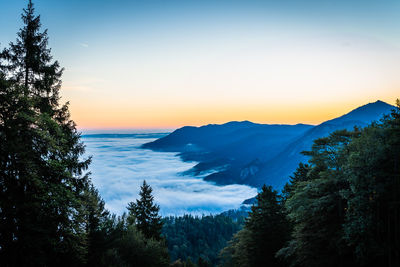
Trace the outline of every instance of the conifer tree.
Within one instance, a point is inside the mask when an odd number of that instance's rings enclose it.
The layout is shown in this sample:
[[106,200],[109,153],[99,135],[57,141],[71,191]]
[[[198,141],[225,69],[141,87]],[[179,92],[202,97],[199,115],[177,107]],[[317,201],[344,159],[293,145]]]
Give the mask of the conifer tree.
[[87,266],[105,266],[107,251],[110,247],[110,243],[112,243],[111,233],[116,233],[115,221],[117,220],[105,209],[105,202],[101,198],[98,192],[93,185],[90,185],[84,192],[82,203],[84,205],[85,219],[85,224],[87,236],[87,251],[88,249],[87,262]]
[[1,77],[0,90],[0,195],[0,261],[4,266],[47,265],[79,265],[85,262],[87,250],[86,235],[84,224],[84,208],[81,202],[84,190],[88,187],[88,176],[82,173],[88,166],[90,160],[81,160],[84,149],[74,123],[70,118],[68,105],[59,105],[59,95],[62,71],[57,61],[52,61],[51,50],[47,47],[48,41],[47,30],[41,31],[40,16],[35,15],[33,4],[30,0],[22,15],[23,26],[18,33],[17,41],[1,52],[0,57]]
[[361,266],[400,266],[400,144],[400,101],[397,99],[397,106],[390,115],[385,116],[380,123],[375,123],[363,129],[359,137],[354,139],[349,146],[349,157],[343,167],[344,172],[349,184],[348,190],[343,193],[348,205],[344,227],[344,238],[350,247],[354,247],[354,254],[357,261]]
[[239,267],[258,266],[283,266],[282,261],[275,256],[289,238],[290,230],[281,202],[281,198],[276,191],[270,186],[263,185],[261,192],[256,197],[257,201],[251,210],[245,224],[244,228],[235,235],[226,248],[221,251],[222,262],[222,266],[235,266]]
[[310,156],[309,165],[306,177],[295,182],[292,186],[291,193],[285,204],[288,212],[288,215],[294,225],[292,236],[292,240],[287,247],[281,250],[278,254],[288,260],[292,261],[292,266],[346,266],[343,264],[352,263],[351,252],[345,243],[342,237],[342,225],[344,222],[346,207],[346,202],[340,193],[343,190],[347,189],[348,185],[342,173],[342,164],[346,161],[347,155],[347,145],[358,132],[350,132],[346,130],[342,130],[331,133],[328,137],[326,137],[315,140],[311,150],[303,153]]
[[245,228],[249,230],[250,240],[248,246],[250,266],[281,266],[281,264],[275,256],[276,252],[285,244],[289,237],[289,228],[283,210],[278,193],[269,186],[268,187],[264,185],[261,192],[257,196],[257,204],[253,206],[246,221]]
[[135,218],[135,222],[138,230],[142,232],[146,238],[153,238],[157,240],[162,240],[161,236],[162,224],[161,216],[158,214],[159,210],[159,206],[154,203],[154,198],[152,194],[152,188],[144,180],[139,194],[141,199],[137,199],[136,202],[130,202],[128,205],[129,216]]
[[311,177],[307,174],[311,171],[311,167],[307,164],[300,162],[299,165],[294,173],[289,178],[289,180],[285,185],[282,191],[283,201],[284,202],[293,195],[293,191],[294,191],[296,186],[298,183],[307,181]]

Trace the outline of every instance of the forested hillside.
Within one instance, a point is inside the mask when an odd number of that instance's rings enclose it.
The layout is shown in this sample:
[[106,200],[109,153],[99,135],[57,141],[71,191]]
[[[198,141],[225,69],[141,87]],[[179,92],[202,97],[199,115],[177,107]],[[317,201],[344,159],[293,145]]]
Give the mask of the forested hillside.
[[219,251],[226,246],[228,242],[236,232],[240,230],[243,226],[246,213],[236,212],[231,211],[239,218],[235,220],[231,219],[234,216],[228,217],[226,213],[214,216],[210,215],[206,216],[198,217],[187,215],[180,217],[167,217],[163,219],[164,226],[163,229],[163,234],[167,241],[170,256],[172,261],[180,259],[185,261],[189,258],[194,262],[202,261],[207,263],[211,266],[215,266],[219,261]]
[[336,131],[327,137],[315,140],[310,151],[302,152],[310,158],[307,164],[300,164],[280,194],[270,187],[263,187],[257,198],[257,203],[253,208],[245,224],[244,229],[238,232],[222,252],[222,266],[354,266],[400,266],[400,260],[400,187],[400,101],[397,99],[397,108],[379,122],[374,123],[362,129]]

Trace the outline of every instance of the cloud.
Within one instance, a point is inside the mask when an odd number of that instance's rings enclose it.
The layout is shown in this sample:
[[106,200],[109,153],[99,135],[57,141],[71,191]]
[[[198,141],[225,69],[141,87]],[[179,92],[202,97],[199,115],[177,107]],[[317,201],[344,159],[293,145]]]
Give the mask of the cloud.
[[114,213],[121,214],[125,211],[128,203],[137,199],[141,184],[144,179],[152,186],[155,200],[160,206],[160,211],[163,216],[170,215],[181,215],[186,213],[199,214],[215,214],[229,209],[238,208],[243,200],[252,197],[257,193],[257,189],[242,185],[235,185],[219,186],[205,181],[199,177],[182,176],[180,173],[192,167],[197,163],[184,163],[174,153],[156,152],[138,148],[141,144],[154,140],[149,138],[118,138],[106,136],[98,137],[82,137],[86,145],[87,155],[93,155],[93,162],[90,168],[93,183],[98,189],[106,203],[106,207]]
[[86,48],[88,48],[90,46],[86,43],[79,43],[80,46]]

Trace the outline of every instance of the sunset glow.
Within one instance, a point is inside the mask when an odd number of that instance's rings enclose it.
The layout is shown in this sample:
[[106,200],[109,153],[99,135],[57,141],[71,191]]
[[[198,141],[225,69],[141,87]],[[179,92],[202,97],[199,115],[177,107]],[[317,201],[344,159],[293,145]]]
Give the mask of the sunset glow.
[[[400,3],[395,1],[383,1],[378,5],[371,1],[335,1],[335,6],[319,1],[302,1],[302,7],[295,1],[285,1],[285,4],[272,1],[246,1],[246,6],[240,1],[195,1],[115,1],[98,4],[94,1],[73,1],[62,3],[47,0],[37,1],[36,7],[51,35],[50,42],[55,57],[65,68],[63,79],[62,96],[64,101],[70,101],[72,116],[80,129],[95,128],[175,128],[186,125],[199,125],[237,120],[248,120],[261,123],[303,123],[316,124],[341,115],[361,105],[380,99],[393,105],[400,92]],[[20,25],[14,19],[25,4],[23,0],[12,4],[1,2],[0,22],[10,24],[7,28],[0,28],[0,41],[2,45],[14,40],[14,36]]]

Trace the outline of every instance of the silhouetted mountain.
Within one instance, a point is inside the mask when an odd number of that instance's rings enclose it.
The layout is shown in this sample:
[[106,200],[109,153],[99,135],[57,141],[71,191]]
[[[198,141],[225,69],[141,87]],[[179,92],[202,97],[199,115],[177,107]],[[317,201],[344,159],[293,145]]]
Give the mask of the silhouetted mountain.
[[373,121],[379,120],[384,114],[388,114],[394,107],[382,101],[378,101],[360,107],[340,117],[325,122],[316,126],[302,124],[292,125],[272,125],[258,124],[247,121],[239,122],[231,122],[220,125],[215,124],[198,127],[183,127],[164,137],[143,145],[144,148],[160,151],[178,152],[182,159],[186,161],[195,161],[200,162],[187,173],[198,175],[205,175],[204,179],[213,181],[219,184],[231,184],[235,183],[246,184],[259,187],[265,183],[279,189],[281,188],[296,168],[299,162],[304,162],[308,159],[299,153],[310,148],[314,140],[328,135],[335,130],[344,129],[352,130],[355,126],[364,127]]
[[364,127],[372,122],[381,119],[384,114],[388,114],[395,107],[381,101],[377,101],[357,108],[342,116],[322,123],[310,129],[299,138],[286,146],[279,154],[271,160],[265,163],[258,173],[252,177],[247,178],[251,180],[253,185],[261,186],[265,183],[271,185],[276,188],[282,188],[288,178],[298,166],[299,162],[306,162],[308,158],[300,153],[303,151],[310,150],[315,139],[327,136],[334,131],[342,129],[353,130],[355,126],[360,127]]
[[[207,176],[207,179],[211,179],[222,184],[238,183],[237,179],[227,179],[227,173],[236,172],[250,164],[260,164],[271,159],[279,153],[282,147],[314,126],[301,124],[295,125],[269,125],[257,124],[246,121],[241,122],[231,122],[220,125],[209,125],[198,127],[183,127],[164,137],[143,145],[143,148],[147,148],[159,151],[179,152],[183,160],[188,161],[197,161],[199,162],[192,170],[187,171],[198,176],[206,172],[215,171]],[[220,181],[215,180],[216,175],[222,175],[223,179]],[[253,171],[253,166],[250,171]]]

